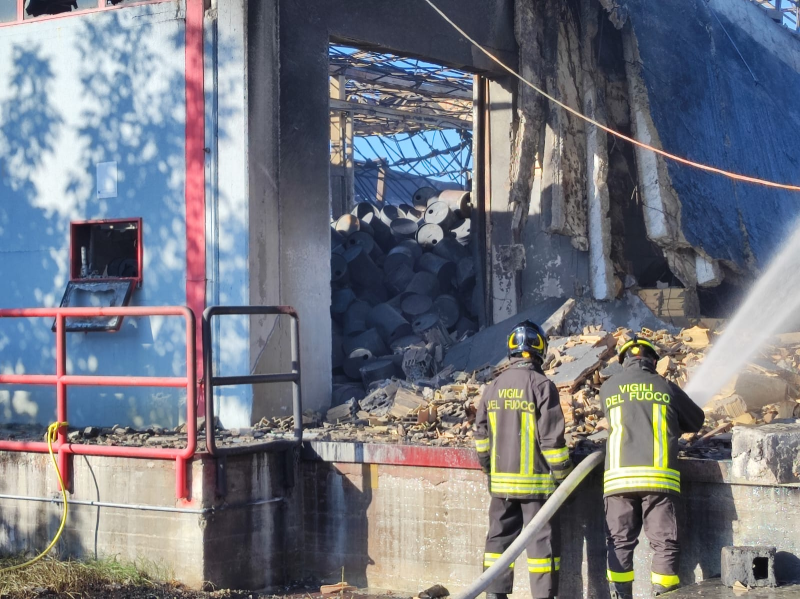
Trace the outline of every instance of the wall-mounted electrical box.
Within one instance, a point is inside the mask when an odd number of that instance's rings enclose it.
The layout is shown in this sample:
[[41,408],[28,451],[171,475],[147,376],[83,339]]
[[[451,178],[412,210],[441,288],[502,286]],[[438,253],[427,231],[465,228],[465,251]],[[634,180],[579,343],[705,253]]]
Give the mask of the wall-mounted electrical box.
[[[61,307],[119,307],[128,305],[134,288],[142,287],[143,276],[142,218],[74,222],[70,223],[70,279],[61,302]],[[96,316],[83,318],[66,318],[66,331],[118,331],[122,323],[122,316],[103,317]]]

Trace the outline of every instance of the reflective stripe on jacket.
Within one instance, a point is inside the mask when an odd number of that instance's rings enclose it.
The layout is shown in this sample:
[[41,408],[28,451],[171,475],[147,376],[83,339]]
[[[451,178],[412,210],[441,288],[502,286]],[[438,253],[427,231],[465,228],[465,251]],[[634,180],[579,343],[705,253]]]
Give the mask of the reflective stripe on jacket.
[[562,481],[573,468],[564,439],[564,419],[556,387],[541,371],[537,365],[523,359],[513,359],[510,367],[486,388],[478,406],[475,427],[475,443],[482,469],[490,475],[490,492],[493,497],[526,499],[545,498],[554,492],[556,483]]
[[607,380],[600,389],[600,397],[609,425],[609,434],[605,464],[604,495],[611,495],[640,491],[680,494],[680,474],[676,468],[678,449],[678,438],[682,433],[699,431],[704,421],[704,412],[678,386],[655,373],[652,361],[633,357],[626,362],[623,371]]

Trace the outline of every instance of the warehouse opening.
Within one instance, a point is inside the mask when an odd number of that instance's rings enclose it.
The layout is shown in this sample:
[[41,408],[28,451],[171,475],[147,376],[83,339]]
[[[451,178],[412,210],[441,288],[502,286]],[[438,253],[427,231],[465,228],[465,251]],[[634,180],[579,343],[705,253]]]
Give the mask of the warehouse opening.
[[476,281],[480,269],[474,241],[477,235],[472,193],[473,169],[473,74],[416,59],[373,50],[331,43],[329,55],[330,101],[331,294],[333,406],[364,397],[372,383],[396,377],[418,380],[437,375],[446,348],[477,331],[479,303]]

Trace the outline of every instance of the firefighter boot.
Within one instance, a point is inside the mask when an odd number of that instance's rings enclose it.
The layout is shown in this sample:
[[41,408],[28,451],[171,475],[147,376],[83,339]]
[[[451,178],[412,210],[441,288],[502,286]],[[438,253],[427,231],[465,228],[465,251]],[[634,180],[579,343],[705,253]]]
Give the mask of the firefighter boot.
[[609,582],[609,587],[611,599],[633,599],[633,582],[627,582],[621,583]]

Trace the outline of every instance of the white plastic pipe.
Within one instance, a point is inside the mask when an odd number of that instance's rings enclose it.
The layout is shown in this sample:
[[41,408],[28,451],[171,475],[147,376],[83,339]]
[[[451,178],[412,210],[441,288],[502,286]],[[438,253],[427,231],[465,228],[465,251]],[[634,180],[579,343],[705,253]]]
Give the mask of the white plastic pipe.
[[545,523],[551,519],[567,498],[590,472],[604,460],[605,452],[596,452],[585,458],[559,486],[537,514],[521,532],[517,538],[497,560],[494,564],[490,567],[466,589],[454,597],[454,599],[474,599],[487,588],[492,581],[512,564],[527,546],[532,537]]

